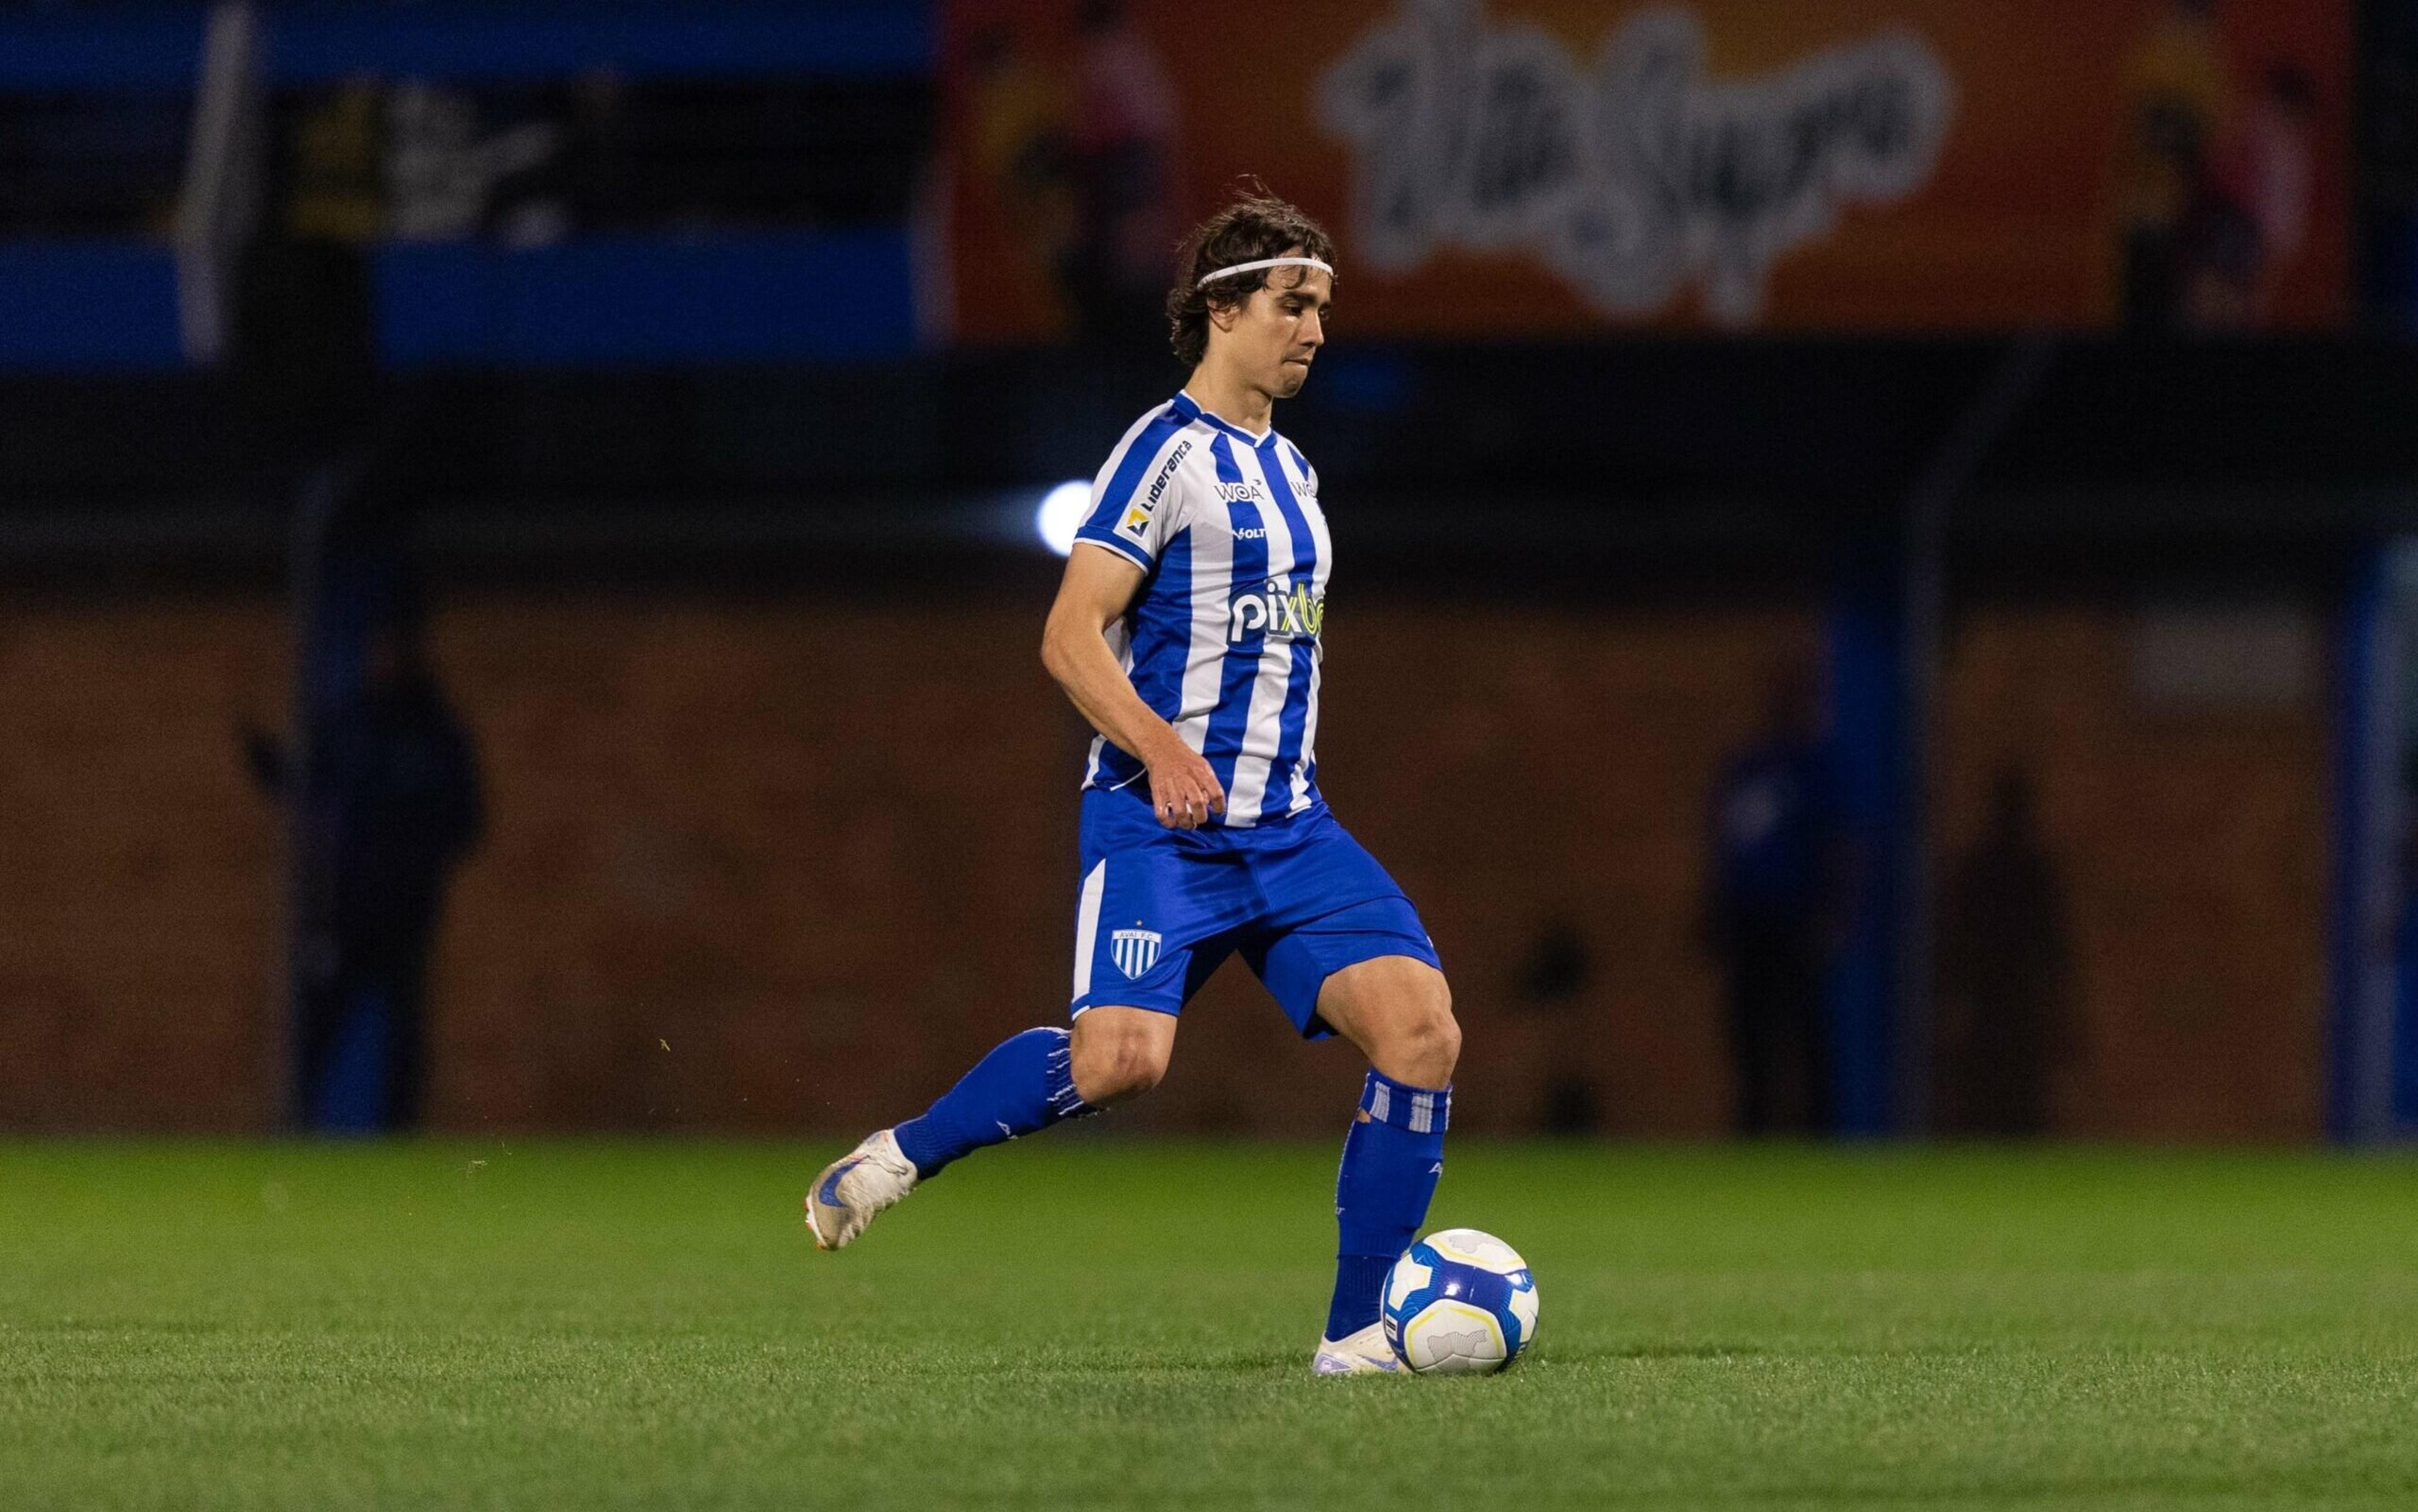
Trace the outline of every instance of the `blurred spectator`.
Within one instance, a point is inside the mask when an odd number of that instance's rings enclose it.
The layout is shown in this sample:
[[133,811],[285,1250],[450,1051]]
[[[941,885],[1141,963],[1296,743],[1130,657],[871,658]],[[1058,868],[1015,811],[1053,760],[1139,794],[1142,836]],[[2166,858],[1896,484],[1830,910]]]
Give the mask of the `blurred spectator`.
[[1951,872],[1939,914],[1936,1129],[1942,1133],[2007,1138],[2037,1136],[2049,1129],[2053,1081],[2075,1059],[2070,1010],[2071,950],[2063,884],[2039,838],[2032,787],[2023,771],[2011,765],[1997,774],[1986,829]]
[[1064,267],[1064,281],[1085,336],[1121,341],[1164,337],[1163,303],[1177,236],[1174,161],[1178,112],[1177,93],[1155,49],[1133,23],[1120,0],[1086,0],[1079,14],[1077,103],[1073,145],[1079,210],[1079,237]]
[[1545,1132],[1557,1137],[1587,1136],[1598,1131],[1601,1120],[1596,1088],[1587,1073],[1590,1024],[1580,1004],[1593,970],[1584,939],[1569,921],[1556,918],[1544,924],[1519,972],[1514,989],[1518,1004],[1546,1019],[1547,1067],[1540,1092],[1540,1123]]
[[386,93],[373,77],[356,76],[300,104],[292,135],[284,217],[286,234],[297,240],[363,244],[376,240],[385,230],[386,211],[383,176]]
[[2176,0],[2131,58],[2125,69],[2126,133],[2122,150],[2120,215],[2122,313],[2128,326],[2163,331],[2180,325],[2185,314],[2184,245],[2185,224],[2199,198],[2215,136],[2228,106],[2231,85],[2215,23],[2218,0]]
[[1026,263],[1053,282],[1074,255],[1079,212],[1072,175],[1072,106],[1063,82],[1050,71],[1036,66],[1011,32],[999,26],[977,34],[969,49],[973,79],[972,160],[1018,234]]
[[483,809],[474,749],[426,666],[414,626],[389,621],[367,637],[360,692],[335,708],[310,735],[306,774],[281,742],[256,728],[243,731],[246,758],[264,791],[304,807],[305,845],[326,859],[324,920],[306,936],[296,1025],[298,1115],[302,1125],[324,1130],[401,1129],[416,1124],[422,1102],[425,965],[450,874],[482,835]]
[[1811,665],[1797,662],[1783,668],[1771,683],[1763,733],[1728,761],[1714,790],[1710,821],[1712,858],[1703,923],[1708,944],[1725,971],[1732,1049],[1737,1067],[1738,1129],[1749,1137],[1777,1132],[1828,1133],[1831,1125],[1830,1055],[1824,1008],[1827,970],[1841,930],[1848,890],[1847,849],[1820,711],[1818,680]]
[[2250,328],[2263,325],[2271,314],[2273,290],[2279,270],[2292,261],[2305,240],[2314,191],[2317,112],[2315,85],[2298,68],[2281,65],[2269,69],[2260,97],[2226,130],[2199,191],[2185,237],[2186,295],[2192,325],[2206,329]]
[[374,419],[377,369],[372,250],[388,229],[384,162],[389,147],[388,94],[379,80],[361,73],[295,99],[283,122],[273,176],[275,207],[242,254],[236,285],[236,331],[232,369],[244,415],[261,451],[283,466],[308,466],[350,444]]
[[503,187],[514,202],[500,207],[497,219],[504,240],[527,246],[565,236],[615,230],[637,198],[638,166],[631,111],[633,93],[627,81],[609,68],[585,70],[570,88],[564,106],[563,150]]

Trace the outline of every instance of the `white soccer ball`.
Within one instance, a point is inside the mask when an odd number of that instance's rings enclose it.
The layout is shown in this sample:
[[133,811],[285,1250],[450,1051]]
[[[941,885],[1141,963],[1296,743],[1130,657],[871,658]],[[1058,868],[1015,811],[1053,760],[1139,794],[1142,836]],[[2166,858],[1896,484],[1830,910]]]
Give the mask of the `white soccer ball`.
[[1474,1229],[1440,1230],[1413,1245],[1394,1264],[1386,1280],[1382,1315],[1385,1336],[1398,1357],[1415,1373],[1492,1373],[1507,1367],[1533,1340],[1538,1321],[1538,1291],[1525,1260],[1500,1239]]

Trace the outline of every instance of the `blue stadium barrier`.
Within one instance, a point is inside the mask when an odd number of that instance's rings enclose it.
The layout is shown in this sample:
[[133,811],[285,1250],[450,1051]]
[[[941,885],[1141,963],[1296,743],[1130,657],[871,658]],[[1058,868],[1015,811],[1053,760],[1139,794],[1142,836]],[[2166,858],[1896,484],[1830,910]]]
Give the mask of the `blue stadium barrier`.
[[97,91],[174,91],[191,88],[201,51],[205,11],[200,6],[18,11],[0,13],[0,93]]
[[[627,237],[522,252],[473,244],[392,247],[376,252],[381,345],[390,364],[596,364],[846,358],[902,352],[913,344],[913,300],[904,230],[859,233],[744,234],[704,239]],[[699,0],[412,4],[296,0],[265,6],[271,75],[279,84],[305,84],[360,72],[467,83],[563,78],[600,69],[632,77],[921,77],[934,66],[931,6],[847,0],[773,6]],[[54,370],[173,367],[179,359],[173,257],[143,243],[24,243],[0,252],[0,367]],[[208,6],[184,2],[0,12],[0,93],[180,91],[193,85]]]
[[108,241],[0,241],[0,370],[56,372],[146,371],[183,366],[175,256],[164,247]]
[[387,366],[593,366],[862,359],[905,353],[916,341],[909,237],[899,228],[840,232],[751,233],[703,239],[643,237],[595,238],[523,251],[462,242],[390,245],[375,253],[376,316],[381,359]]
[[1844,1137],[1873,1137],[1905,1133],[1908,1111],[1900,1096],[1901,1079],[1905,817],[1912,774],[1907,771],[1906,625],[1900,578],[1902,559],[1896,545],[1864,541],[1849,551],[1829,620],[1833,738],[1843,809],[1861,849],[1859,896],[1847,938],[1831,968],[1829,996],[1835,1129]]
[[2377,859],[2372,850],[2380,842],[2369,810],[2374,773],[2365,770],[2375,748],[2376,657],[2388,598],[2386,553],[2372,546],[2364,551],[2353,572],[2352,590],[2343,615],[2334,693],[2333,892],[2329,912],[2330,1000],[2327,1031],[2326,1127],[2329,1137],[2341,1143],[2374,1136],[2373,1110],[2361,1107],[2365,999],[2369,992],[2368,890]]
[[309,84],[360,71],[461,82],[561,77],[604,68],[632,77],[920,76],[933,69],[933,29],[928,8],[921,4],[692,5],[417,5],[406,8],[360,5],[272,8],[271,74],[279,84]]
[[[308,84],[359,72],[463,82],[556,79],[604,68],[633,78],[923,76],[934,68],[934,25],[930,5],[825,0],[816,4],[633,3],[394,4],[323,2],[266,5],[271,78],[279,84]],[[190,88],[197,65],[207,5],[187,4],[0,12],[0,92],[159,90]]]

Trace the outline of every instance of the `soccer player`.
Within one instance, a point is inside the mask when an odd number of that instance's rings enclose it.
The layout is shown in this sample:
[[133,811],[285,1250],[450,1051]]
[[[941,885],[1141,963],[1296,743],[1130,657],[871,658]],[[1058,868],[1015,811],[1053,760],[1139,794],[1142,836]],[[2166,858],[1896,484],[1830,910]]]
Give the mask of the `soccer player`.
[[819,1176],[804,1203],[819,1245],[837,1250],[916,1185],[972,1151],[1108,1108],[1149,1091],[1167,1071],[1183,1005],[1229,955],[1239,953],[1307,1039],[1340,1033],[1371,1062],[1338,1174],[1339,1254],[1332,1303],[1312,1367],[1321,1375],[1394,1370],[1379,1322],[1384,1276],[1418,1231],[1439,1176],[1460,1034],[1437,956],[1415,909],[1387,872],[1334,819],[1319,791],[1314,750],[1331,546],[1314,469],[1272,426],[1273,402],[1299,392],[1323,344],[1335,276],[1330,237],[1295,206],[1258,194],[1234,202],[1187,237],[1167,308],[1175,353],[1193,369],[1182,391],[1134,423],[1102,466],[1043,636],[1043,663],[1096,731],[1083,777],[1071,1029],[1033,1028],[999,1045],[922,1116],[872,1135]]

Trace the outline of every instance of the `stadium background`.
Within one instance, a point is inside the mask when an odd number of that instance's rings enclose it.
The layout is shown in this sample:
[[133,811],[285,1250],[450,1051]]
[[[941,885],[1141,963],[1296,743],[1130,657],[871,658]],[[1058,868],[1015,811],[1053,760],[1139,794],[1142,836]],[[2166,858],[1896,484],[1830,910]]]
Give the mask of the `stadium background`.
[[[1927,901],[2009,760],[2028,771],[2070,898],[2078,1028],[2052,1132],[2147,1139],[2389,1138],[2418,1118],[2418,1031],[2400,1011],[2401,642],[2418,604],[2396,542],[2418,527],[2411,7],[2230,0],[2209,24],[2239,112],[2278,68],[2308,85],[2299,233],[2252,293],[2142,312],[2124,298],[2128,102],[2175,71],[2175,6],[1838,0],[1796,7],[1342,4],[1226,7],[1219,27],[1281,32],[1286,64],[1265,77],[1214,62],[1175,5],[1079,24],[1075,6],[15,5],[0,9],[0,1127],[34,1131],[265,1132],[284,1119],[290,846],[237,755],[239,722],[282,719],[353,633],[313,594],[311,531],[345,509],[398,519],[430,601],[433,659],[483,757],[491,829],[455,887],[433,970],[430,1123],[439,1130],[856,1131],[916,1106],[1002,1032],[1056,1016],[1072,919],[1073,779],[1084,735],[1033,655],[1056,561],[1032,536],[1033,508],[1181,378],[1086,253],[1081,191],[1035,165],[1033,121],[1163,147],[1167,179],[1122,226],[1178,228],[1247,171],[1328,218],[1346,248],[1335,348],[1282,425],[1320,466],[1342,552],[1321,766],[1328,797],[1421,902],[1468,1026],[1462,1126],[1530,1133],[1574,1079],[1603,1134],[1715,1135],[1733,1106],[1715,969],[1694,939],[1710,785],[1783,664],[1820,657],[1869,868],[1829,998],[1846,1131],[1921,1134],[1929,1119]],[[1844,145],[1889,167],[1758,182],[1752,145],[1675,211],[1698,248],[1609,310],[1542,251],[1566,153],[1544,84],[1506,89],[1496,173],[1386,268],[1355,257],[1377,174],[1339,133],[1337,69],[1419,14],[1509,36],[1548,84],[1644,16],[1699,28],[1706,111],[1751,144],[1758,115],[1837,88]],[[1190,1016],[1169,1086],[1114,1123],[1127,1130],[1327,1133],[1356,1073],[1340,1052],[1301,1053],[1237,971]],[[1164,76],[1083,124],[1095,75],[1143,81]]]

